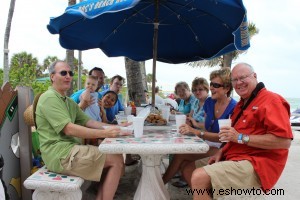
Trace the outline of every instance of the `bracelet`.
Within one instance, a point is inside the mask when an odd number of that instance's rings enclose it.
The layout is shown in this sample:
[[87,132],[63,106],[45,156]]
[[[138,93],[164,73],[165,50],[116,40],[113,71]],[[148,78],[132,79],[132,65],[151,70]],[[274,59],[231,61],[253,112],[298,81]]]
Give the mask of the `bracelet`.
[[241,132],[238,136],[238,140],[237,140],[239,144],[243,144],[244,143],[242,139],[243,138],[243,134]]

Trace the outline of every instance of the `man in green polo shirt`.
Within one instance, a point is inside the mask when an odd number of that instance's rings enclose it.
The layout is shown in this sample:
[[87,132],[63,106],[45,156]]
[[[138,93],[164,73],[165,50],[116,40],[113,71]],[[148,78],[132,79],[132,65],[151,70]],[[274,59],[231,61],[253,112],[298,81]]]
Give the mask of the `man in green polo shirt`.
[[[66,92],[70,88],[74,74],[67,63],[62,61],[56,61],[50,65],[49,70],[50,78],[52,85],[39,99],[36,110],[36,118],[37,130],[39,134],[40,148],[43,160],[49,170],[60,173],[82,177],[87,180],[96,181],[101,181],[96,199],[113,199],[119,183],[120,178],[123,173],[124,169],[123,159],[122,155],[106,155],[100,152],[98,147],[89,145],[81,145],[81,138],[92,139],[110,137],[117,137],[120,132],[120,128],[113,126],[105,130],[101,127],[106,124],[93,120],[88,117],[84,113],[73,100],[66,96]],[[102,175],[106,177],[101,177],[102,171],[106,171]]]

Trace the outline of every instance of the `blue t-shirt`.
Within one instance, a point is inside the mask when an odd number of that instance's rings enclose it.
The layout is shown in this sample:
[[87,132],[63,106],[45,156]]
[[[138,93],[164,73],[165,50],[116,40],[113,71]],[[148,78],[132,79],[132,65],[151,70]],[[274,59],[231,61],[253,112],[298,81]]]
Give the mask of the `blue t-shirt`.
[[232,98],[222,115],[217,119],[215,119],[214,110],[215,105],[216,101],[210,97],[208,97],[204,104],[204,110],[206,114],[205,121],[205,129],[210,132],[219,133],[219,130],[218,119],[227,119],[229,118],[233,111],[235,106],[236,106],[237,102]]
[[[70,98],[74,100],[77,104],[80,103],[80,96],[85,90],[86,89],[83,89],[79,90],[71,95]],[[98,98],[101,99],[102,97],[101,93],[99,91],[98,93]]]
[[[118,99],[115,105],[111,108],[105,108],[106,112],[107,119],[110,123],[111,122],[115,119],[115,115],[117,115],[119,111],[124,111],[124,108],[122,104],[121,99],[123,97],[119,97],[119,96],[118,94]],[[105,91],[100,92],[101,96],[102,96],[108,91],[110,90],[108,88],[107,90],[103,90]]]
[[186,102],[182,99],[181,98],[180,103],[178,107],[178,111],[185,114],[189,114],[191,110],[191,106],[194,102],[195,100],[196,102],[196,97],[193,95],[191,95],[187,104],[184,103]]

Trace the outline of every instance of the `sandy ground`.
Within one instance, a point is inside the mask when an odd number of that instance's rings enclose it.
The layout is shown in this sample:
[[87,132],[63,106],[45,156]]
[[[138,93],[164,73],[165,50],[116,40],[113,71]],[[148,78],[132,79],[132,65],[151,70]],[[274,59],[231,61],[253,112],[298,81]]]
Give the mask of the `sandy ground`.
[[[279,180],[275,186],[273,191],[274,195],[262,196],[250,197],[252,198],[247,197],[247,199],[271,199],[278,200],[287,199],[289,200],[298,199],[300,195],[300,135],[300,131],[294,131],[294,140],[290,149],[290,151],[287,164]],[[132,200],[139,181],[140,173],[138,173],[139,169],[139,163],[138,165],[130,166],[126,167],[125,174],[122,178],[119,185],[118,190],[114,199],[117,200]],[[192,196],[188,195],[186,191],[187,188],[177,188],[168,183],[168,190],[170,194],[172,200],[191,200]],[[83,197],[84,200],[90,200],[95,199],[95,195],[88,191],[89,192],[84,192]],[[233,197],[228,197],[224,199],[234,199]],[[235,198],[237,199],[241,199],[241,196]],[[176,182],[176,179],[171,180]],[[281,192],[281,195],[278,194]]]

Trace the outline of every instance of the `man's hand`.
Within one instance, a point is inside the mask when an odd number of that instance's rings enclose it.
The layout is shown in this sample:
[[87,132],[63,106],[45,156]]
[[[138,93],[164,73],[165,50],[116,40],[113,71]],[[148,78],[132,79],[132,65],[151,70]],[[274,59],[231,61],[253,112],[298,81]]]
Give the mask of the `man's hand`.
[[208,162],[209,165],[220,161],[222,157],[222,149],[220,149],[215,155],[211,156]]
[[121,131],[120,127],[116,126],[109,126],[109,127],[105,129],[105,133],[106,137],[111,138],[115,138],[119,136]]

